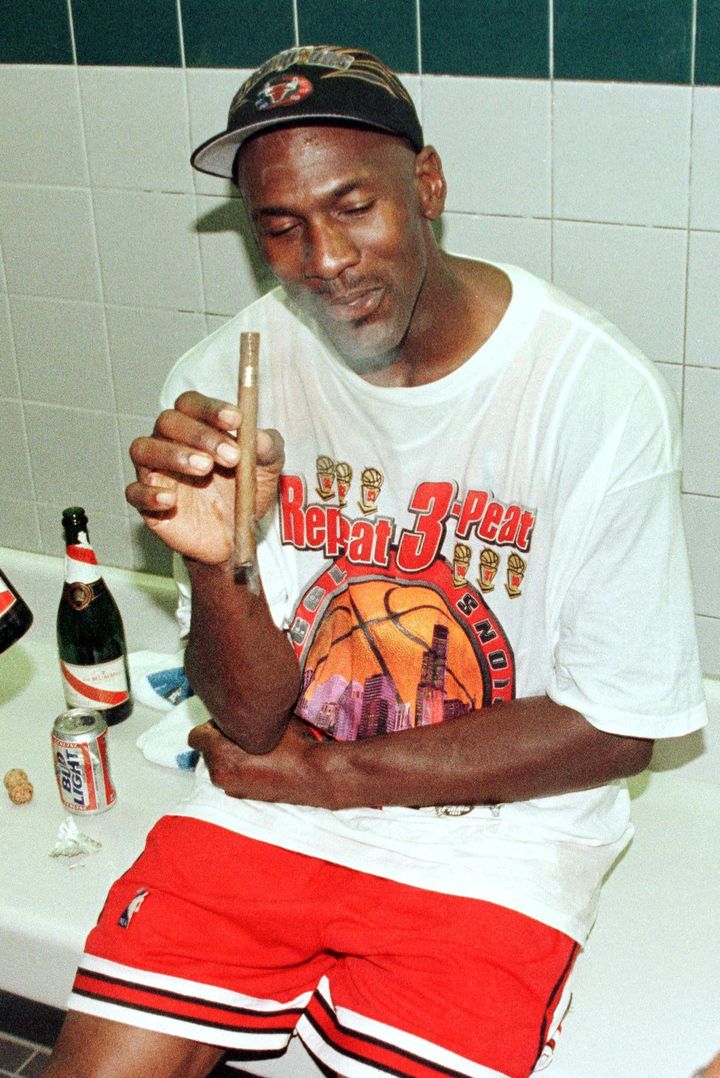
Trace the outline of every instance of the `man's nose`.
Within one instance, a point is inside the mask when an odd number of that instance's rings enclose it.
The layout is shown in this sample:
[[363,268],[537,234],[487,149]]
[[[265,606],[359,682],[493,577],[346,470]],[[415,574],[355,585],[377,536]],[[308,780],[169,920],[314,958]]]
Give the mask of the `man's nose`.
[[307,234],[304,274],[307,278],[318,277],[322,279],[334,279],[344,270],[356,264],[361,257],[357,247],[341,224],[334,222],[314,223]]

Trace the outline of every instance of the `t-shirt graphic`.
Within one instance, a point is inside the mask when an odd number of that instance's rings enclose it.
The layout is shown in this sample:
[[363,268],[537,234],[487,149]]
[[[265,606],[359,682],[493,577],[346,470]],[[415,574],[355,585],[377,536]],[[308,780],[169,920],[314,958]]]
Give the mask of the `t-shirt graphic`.
[[308,587],[296,609],[290,635],[301,663],[303,679],[295,714],[337,740],[353,740],[441,722],[514,696],[514,662],[509,642],[481,594],[465,581],[454,583],[452,566],[439,555],[421,577],[398,568],[395,549],[390,549],[387,566],[356,565],[346,556],[337,557]]

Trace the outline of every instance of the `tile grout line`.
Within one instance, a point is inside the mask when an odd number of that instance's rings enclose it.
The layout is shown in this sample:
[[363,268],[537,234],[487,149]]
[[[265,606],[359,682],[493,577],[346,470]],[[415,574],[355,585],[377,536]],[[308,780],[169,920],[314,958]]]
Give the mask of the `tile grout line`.
[[77,52],[72,5],[72,0],[66,0],[71,45],[72,63],[77,67]]
[[418,74],[421,78],[421,107],[423,102],[422,97],[423,56],[422,51],[422,32],[421,9],[421,0],[415,0],[415,22],[416,30],[415,37],[417,53],[416,59]]
[[[189,150],[192,151],[193,144],[191,121],[189,75],[184,38],[184,29],[181,0],[176,0],[176,8],[185,113],[185,124]],[[200,243],[200,237],[196,229],[195,235],[200,285],[203,311],[187,313],[198,313],[203,317],[206,335],[210,331],[207,313],[205,274]],[[133,526],[137,520],[137,516],[126,500],[123,500],[124,513],[130,532],[131,557],[134,569],[135,557],[135,545],[133,539]],[[127,413],[116,410],[116,420],[118,431],[118,439],[120,444],[121,468],[124,468],[125,459],[120,432],[120,418]],[[192,177],[192,191],[194,212],[196,219],[199,212],[198,193],[194,177]],[[128,446],[125,453],[129,452]],[[167,308],[155,308],[161,310]]]
[[299,14],[298,7],[298,0],[292,0],[293,24],[293,31],[296,48],[300,46]]
[[415,38],[417,54],[416,59],[418,85],[419,109],[419,117],[424,133],[425,123],[425,102],[426,76],[423,71],[422,42],[421,15],[421,0],[415,0]]
[[176,0],[176,10],[179,46],[180,58],[180,64],[183,70],[187,70],[183,25],[181,5],[181,0]]
[[[192,151],[193,144],[191,121],[189,75],[186,55],[184,37],[184,28],[182,15],[181,0],[176,0],[176,6],[184,95],[186,133],[190,150]],[[202,299],[202,311],[198,311],[204,318],[206,332],[210,332],[207,314],[206,285],[204,267],[199,234],[196,229],[195,236],[199,275],[199,281]],[[199,215],[198,190],[193,176],[191,194],[193,198],[193,203],[195,216]],[[132,523],[132,518],[126,505],[126,514]]]
[[[78,96],[82,148],[88,179],[88,191],[93,238],[99,294],[98,302],[102,309],[102,323],[106,360],[106,371],[110,388],[112,424],[116,439],[117,453],[116,462],[116,479],[119,483],[121,501],[124,505],[125,475],[121,443],[119,412],[112,361],[108,312],[109,305],[107,301],[98,233],[97,217],[94,193],[97,189],[94,184],[90,168],[84,99],[80,76],[80,66],[75,63],[75,78]],[[46,549],[44,538],[41,530],[41,544],[44,552],[52,553]],[[124,516],[129,520],[126,512]]]
[[693,139],[694,131],[696,97],[695,78],[695,56],[697,40],[697,0],[692,0],[691,19],[691,42],[690,57],[691,61],[690,80],[690,117],[688,137],[687,207],[686,228],[684,297],[683,354],[680,411],[681,430],[684,430],[686,397],[687,374],[689,297],[690,287],[691,230],[692,214]]
[[549,130],[549,148],[550,160],[549,164],[550,200],[549,208],[550,212],[550,247],[549,251],[550,263],[550,279],[554,282],[555,270],[555,149],[554,137],[555,115],[555,80],[554,17],[554,0],[548,0],[548,68],[550,100]]
[[30,441],[27,425],[26,403],[17,356],[17,343],[11,298],[15,293],[10,292],[2,251],[0,246],[0,261],[2,265],[3,277],[8,288],[6,295],[8,329],[19,396],[18,400],[21,415],[23,444],[27,461],[31,499],[32,516],[36,529],[36,537],[42,550],[43,539],[38,506],[37,490],[32,465]]

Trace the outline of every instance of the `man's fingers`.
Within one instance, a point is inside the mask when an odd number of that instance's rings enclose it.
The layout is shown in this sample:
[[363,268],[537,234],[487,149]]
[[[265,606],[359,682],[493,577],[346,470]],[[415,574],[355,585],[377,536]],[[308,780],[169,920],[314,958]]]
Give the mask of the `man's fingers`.
[[[239,459],[240,452],[236,443],[223,437],[210,429],[184,417],[178,421],[169,413],[159,417],[153,437],[142,436],[135,439],[130,446],[130,456],[137,470],[144,468],[154,471],[174,473],[178,475],[201,476],[208,474],[215,464],[227,467],[234,467]],[[277,430],[269,429],[257,431],[257,458],[260,465],[279,471],[284,461],[284,441]],[[182,441],[176,440],[182,434]]]
[[212,720],[191,729],[188,738],[188,743],[191,748],[202,754],[212,783],[222,789],[234,784],[236,789],[239,776],[239,763],[247,758],[246,754],[220,731]]
[[215,462],[212,453],[202,451],[192,446],[169,441],[156,437],[137,437],[130,446],[130,456],[135,466],[138,477],[142,481],[148,481],[145,477],[159,472],[180,475],[199,476],[206,475],[212,468]]
[[276,429],[258,429],[256,445],[257,459],[259,464],[265,467],[269,467],[278,472],[282,469],[285,457],[284,448],[284,440]]
[[[174,408],[163,411],[157,419],[152,435],[135,438],[130,447],[130,456],[136,470],[137,480],[126,488],[126,500],[143,515],[166,513],[178,507],[179,492],[178,483],[202,486],[212,480],[216,468],[234,469],[240,460],[240,450],[233,435],[241,421],[240,411],[230,403],[189,390],[177,398]],[[284,462],[284,441],[277,430],[258,430],[256,442],[257,463],[260,469],[258,503],[261,513],[265,512]]]
[[141,482],[137,481],[128,485],[125,492],[126,499],[131,506],[142,514],[167,512],[175,507],[177,498],[176,484],[170,477],[156,476],[152,472],[150,477]]
[[152,472],[171,473],[180,476],[199,477],[207,475],[217,463],[230,463],[223,460],[220,454],[220,460],[216,461],[217,452],[204,451],[193,445],[170,441],[157,437],[138,437],[130,445],[130,455],[140,479],[142,469]]
[[192,728],[188,736],[188,745],[193,749],[202,753],[213,745],[221,741],[226,740],[223,735],[212,721],[208,721]]
[[[182,448],[186,458],[194,452],[200,456],[209,457],[211,463],[232,467],[237,463],[239,452],[235,440],[225,432],[174,409],[162,412],[156,422],[151,442],[166,442]],[[135,452],[143,452],[151,448],[144,439],[137,439],[140,445],[136,447]],[[147,459],[141,459],[139,463],[147,463]]]
[[195,391],[187,391],[179,396],[175,403],[175,409],[180,412],[203,423],[225,431],[236,430],[242,415],[236,405],[219,399],[207,397]]

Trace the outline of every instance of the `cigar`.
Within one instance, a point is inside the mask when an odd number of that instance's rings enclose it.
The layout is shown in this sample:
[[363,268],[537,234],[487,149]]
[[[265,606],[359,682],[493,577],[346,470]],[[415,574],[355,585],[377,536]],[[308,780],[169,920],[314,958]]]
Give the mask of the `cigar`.
[[240,336],[240,355],[238,385],[238,407],[241,414],[241,421],[237,437],[241,457],[236,467],[233,570],[235,582],[247,585],[254,594],[259,594],[259,577],[256,554],[256,531],[255,510],[256,488],[256,443],[258,392],[257,380],[258,372],[259,334],[254,332],[243,332]]

